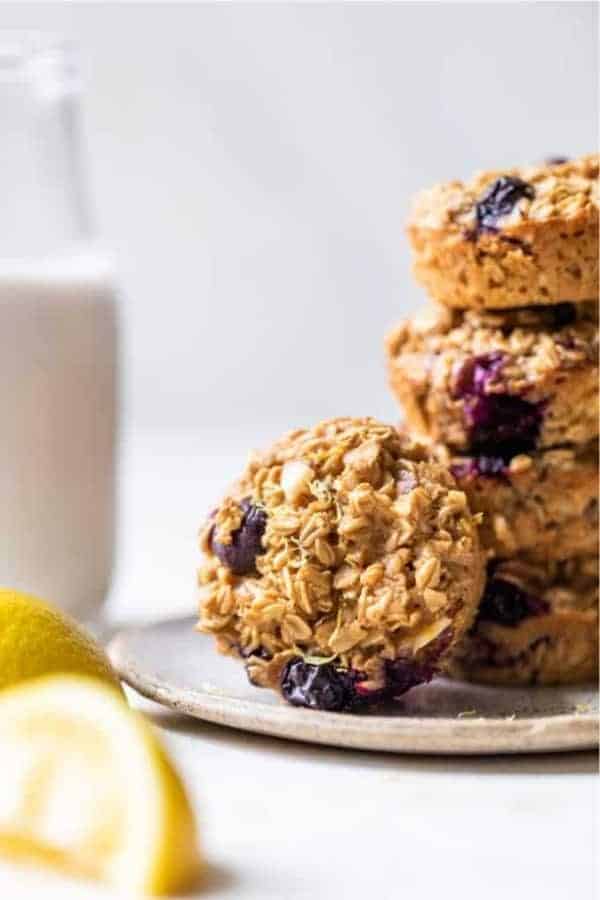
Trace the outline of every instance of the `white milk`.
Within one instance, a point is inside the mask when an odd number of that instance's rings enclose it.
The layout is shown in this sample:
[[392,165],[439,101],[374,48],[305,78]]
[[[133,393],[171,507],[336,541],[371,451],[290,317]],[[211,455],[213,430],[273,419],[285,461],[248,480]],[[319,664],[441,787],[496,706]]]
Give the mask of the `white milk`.
[[23,263],[0,261],[0,584],[39,594],[81,618],[95,618],[106,596],[112,569],[114,530],[117,322],[111,269],[101,255],[88,252],[42,261]]

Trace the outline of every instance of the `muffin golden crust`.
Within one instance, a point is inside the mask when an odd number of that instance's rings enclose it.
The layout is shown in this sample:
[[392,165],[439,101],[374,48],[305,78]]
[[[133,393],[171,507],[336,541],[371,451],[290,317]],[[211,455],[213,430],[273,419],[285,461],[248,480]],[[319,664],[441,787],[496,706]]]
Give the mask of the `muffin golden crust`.
[[405,413],[408,424],[419,432],[460,452],[493,452],[507,456],[547,447],[586,443],[598,435],[598,312],[596,302],[492,311],[458,311],[435,306],[396,327],[386,339],[389,382]]
[[245,658],[249,677],[256,684],[277,689],[293,704],[333,710],[356,709],[364,701],[392,698],[415,684],[428,680],[471,624],[481,591],[484,565],[474,517],[448,469],[427,457],[423,449],[402,439],[394,428],[374,420],[344,418],[323,422],[313,428],[289,432],[270,449],[251,458],[247,468],[207,522],[200,536],[205,562],[200,571],[201,599],[199,630],[216,635],[218,650]]
[[598,453],[596,441],[585,447],[555,449],[529,455],[522,454],[505,463],[502,459],[484,456],[476,457],[452,456],[445,447],[438,445],[435,452],[438,459],[447,461],[460,488],[466,493],[471,510],[482,513],[481,541],[490,556],[506,557],[525,552],[541,560],[564,559],[574,556],[594,553],[598,546]]
[[598,556],[573,558],[563,562],[532,563],[524,557],[497,562],[490,569],[479,613],[474,626],[460,644],[450,666],[451,676],[493,684],[550,684],[582,682],[598,678]]
[[414,255],[414,272],[417,279],[437,302],[456,308],[497,308],[589,300],[598,296],[598,154],[562,163],[479,173],[470,182],[453,181],[422,192],[416,199],[408,226],[408,233]]

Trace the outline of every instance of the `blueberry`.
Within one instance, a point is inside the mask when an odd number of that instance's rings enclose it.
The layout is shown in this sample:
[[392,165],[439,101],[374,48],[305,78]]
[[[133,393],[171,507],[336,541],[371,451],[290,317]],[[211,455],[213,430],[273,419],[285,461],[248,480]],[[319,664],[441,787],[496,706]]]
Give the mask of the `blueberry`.
[[222,563],[236,575],[247,575],[256,572],[256,558],[263,553],[262,538],[266,527],[267,517],[264,511],[246,499],[240,502],[240,506],[243,511],[243,517],[240,527],[231,534],[231,543],[225,544],[218,541],[215,537],[213,528],[210,540],[212,550]]
[[498,220],[512,212],[518,201],[524,197],[531,199],[536,195],[533,186],[519,178],[508,176],[502,176],[495,181],[476,204],[477,233],[487,232],[496,233],[498,229]]
[[326,663],[319,665],[307,663],[300,657],[294,657],[286,664],[281,677],[281,688],[284,698],[292,705],[327,711],[340,711],[353,709],[355,697],[354,687],[358,674],[340,668],[331,663]]
[[446,628],[437,638],[428,645],[420,662],[400,656],[395,659],[387,660],[385,666],[386,683],[385,693],[388,698],[398,697],[420,684],[427,684],[437,672],[437,664],[452,642],[453,632],[452,628]]
[[379,705],[390,698],[387,685],[377,688],[366,686],[368,683],[357,679],[353,685],[354,693],[351,706],[351,710],[356,712],[363,711],[369,707]]
[[469,358],[462,364],[455,377],[453,396],[458,399],[473,395],[483,396],[488,386],[491,382],[499,380],[499,376],[505,361],[505,355],[499,351],[496,351]]
[[544,162],[545,164],[550,166],[559,165],[569,162],[569,157],[557,155],[558,156],[551,156],[545,159]]
[[451,628],[446,628],[428,647],[420,662],[402,657],[385,661],[385,683],[379,688],[369,688],[364,673],[354,670],[343,669],[334,663],[312,664],[299,657],[292,658],[284,667],[281,678],[281,688],[284,698],[293,705],[328,711],[358,712],[398,697],[418,685],[429,682],[436,673],[438,661],[450,644],[453,633]]
[[512,582],[493,575],[488,579],[479,610],[478,619],[495,622],[506,627],[515,627],[528,617],[547,613],[549,608],[546,602],[527,593]]
[[[506,357],[500,352],[493,352],[468,359],[461,367],[456,375],[453,396],[464,401],[464,413],[470,434],[470,450],[482,457],[491,457],[508,461],[515,455],[535,449],[539,435],[543,412],[542,404],[530,402],[516,396],[498,392],[488,393],[493,382],[497,382]],[[499,474],[488,467],[486,474]]]
[[448,627],[437,636],[426,648],[425,658],[428,666],[435,667],[439,660],[446,652],[452,641],[454,635],[454,631],[452,627]]
[[420,664],[408,659],[399,658],[386,662],[386,691],[392,697],[397,697],[405,693],[414,687],[429,682],[435,673],[434,666],[427,663]]
[[400,658],[385,663],[385,684],[376,690],[363,687],[364,675],[358,672],[341,668],[332,663],[316,665],[305,662],[301,657],[295,657],[286,664],[281,677],[281,688],[284,698],[293,705],[328,711],[357,712],[399,696],[416,686],[430,681],[434,674],[434,666],[428,663],[418,664],[411,660]]
[[531,452],[537,445],[543,413],[542,404],[529,402],[513,395],[496,394],[484,397],[468,398],[465,402],[465,414],[470,430],[471,451],[484,456],[494,455],[508,462],[514,455]]
[[425,654],[420,662],[401,657],[386,662],[386,686],[385,691],[388,697],[395,698],[405,693],[416,686],[427,683],[433,678],[437,670],[437,663],[446,651],[452,640],[453,634],[453,629],[448,627],[433,641],[427,646]]

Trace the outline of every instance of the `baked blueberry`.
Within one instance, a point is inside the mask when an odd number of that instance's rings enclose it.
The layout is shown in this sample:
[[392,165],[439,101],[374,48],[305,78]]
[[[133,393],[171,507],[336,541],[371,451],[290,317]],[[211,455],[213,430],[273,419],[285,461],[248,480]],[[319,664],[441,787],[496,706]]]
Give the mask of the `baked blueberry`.
[[501,370],[505,362],[505,354],[499,351],[495,351],[488,353],[469,358],[460,368],[456,374],[454,392],[456,399],[471,395],[482,396],[486,393],[488,386],[495,381],[499,381]]
[[533,451],[536,447],[542,419],[542,405],[531,403],[520,398],[508,395],[497,394],[483,397],[468,398],[465,402],[465,416],[470,427],[471,441],[471,449],[474,453],[487,455],[494,454],[508,462],[516,455]]
[[[542,403],[535,404],[521,398],[497,390],[505,357],[501,352],[492,352],[471,358],[462,365],[455,379],[454,397],[464,401],[464,414],[470,433],[470,450],[476,454],[509,460],[515,455],[535,450],[542,420]],[[496,389],[490,393],[491,385]]]
[[281,677],[281,691],[284,698],[292,705],[327,711],[336,711],[351,710],[355,698],[354,684],[357,679],[356,675],[331,663],[317,664],[308,663],[300,657],[291,659],[283,669]]
[[391,697],[397,697],[405,693],[414,687],[429,682],[433,677],[435,673],[435,668],[427,663],[417,664],[413,661],[399,658],[389,662],[386,667],[387,683],[387,691]]
[[230,534],[230,543],[222,543],[216,539],[214,527],[211,532],[210,544],[213,552],[223,564],[234,574],[239,576],[251,574],[256,571],[256,559],[263,552],[262,539],[266,526],[267,518],[265,512],[245,498],[240,503],[243,514],[240,526]]
[[281,691],[284,698],[293,705],[327,711],[356,711],[380,704],[387,700],[392,700],[404,694],[414,687],[429,682],[435,674],[435,665],[427,663],[417,663],[409,658],[400,658],[387,662],[385,668],[385,684],[373,689],[365,679],[363,674],[341,668],[334,663],[312,664],[298,657],[289,661],[283,670],[281,680]]
[[535,190],[532,185],[517,177],[503,176],[495,181],[486,191],[476,205],[476,220],[478,232],[498,232],[498,220],[511,213],[518,202],[523,198],[533,199],[535,195]]
[[543,614],[548,611],[549,607],[547,602],[524,591],[513,582],[497,577],[492,574],[488,579],[478,614],[478,619],[490,621],[508,627],[516,627],[527,617]]

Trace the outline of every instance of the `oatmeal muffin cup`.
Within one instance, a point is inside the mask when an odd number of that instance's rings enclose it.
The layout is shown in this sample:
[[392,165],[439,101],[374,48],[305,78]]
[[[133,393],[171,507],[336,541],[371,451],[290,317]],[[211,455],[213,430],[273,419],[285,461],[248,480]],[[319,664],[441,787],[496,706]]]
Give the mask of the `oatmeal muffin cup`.
[[598,311],[596,301],[496,311],[457,311],[435,306],[399,326],[388,335],[386,346],[390,384],[405,413],[409,426],[457,451],[491,454],[509,459],[515,454],[548,447],[586,443],[598,435]]
[[524,557],[491,563],[479,612],[474,625],[458,647],[450,666],[450,674],[454,677],[493,684],[553,684],[582,682],[598,678],[598,559],[596,555],[559,562],[533,563]]
[[598,296],[598,155],[591,155],[574,160],[503,171],[478,173],[470,182],[452,181],[423,192],[416,199],[407,228],[414,255],[414,273],[433,298],[447,306],[461,308],[497,308],[589,300]]
[[525,552],[541,560],[558,560],[594,553],[598,546],[598,448],[596,441],[579,448],[564,448],[514,456],[507,464],[500,456],[454,456],[443,446],[437,445],[433,451],[436,458],[450,467],[460,489],[466,493],[471,510],[483,514],[480,535],[482,545],[490,556],[506,557]]
[[483,584],[484,558],[479,543],[476,520],[447,468],[426,457],[424,449],[401,438],[395,429],[371,419],[340,418],[287,434],[270,449],[253,457],[242,475],[210,517],[200,536],[205,558],[199,576],[201,591],[199,631],[215,635],[218,650],[244,660],[251,682],[277,690],[291,704],[317,709],[349,711],[401,695],[411,687],[430,680],[473,621]]

